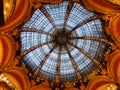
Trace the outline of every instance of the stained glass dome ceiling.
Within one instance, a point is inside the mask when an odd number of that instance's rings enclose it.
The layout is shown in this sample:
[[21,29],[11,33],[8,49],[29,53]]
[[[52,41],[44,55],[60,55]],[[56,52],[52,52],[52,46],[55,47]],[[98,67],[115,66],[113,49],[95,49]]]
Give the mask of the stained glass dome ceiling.
[[79,3],[74,3],[70,1],[65,1],[61,3],[56,5],[46,4],[42,6],[34,12],[34,13],[29,21],[25,23],[21,30],[20,29],[21,47],[21,56],[19,56],[24,58],[24,62],[30,67],[32,74],[33,72],[33,77],[42,76],[50,80],[58,82],[57,81],[57,80],[62,82],[67,81],[69,81],[75,79],[81,79],[81,78],[89,73],[97,67],[98,67],[102,68],[102,64],[100,63],[103,59],[101,56],[103,55],[106,47],[106,44],[110,44],[110,43],[106,41],[106,36],[103,31],[102,21],[100,20],[101,16],[101,15],[97,14],[86,9]]

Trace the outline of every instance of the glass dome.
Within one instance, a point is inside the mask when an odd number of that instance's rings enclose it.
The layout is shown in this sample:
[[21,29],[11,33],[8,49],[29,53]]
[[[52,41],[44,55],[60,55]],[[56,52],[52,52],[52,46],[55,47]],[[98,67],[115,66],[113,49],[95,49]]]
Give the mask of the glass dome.
[[56,5],[49,4],[45,4],[35,11],[30,20],[24,24],[20,31],[21,45],[21,52],[20,57],[24,57],[24,62],[28,65],[33,73],[33,77],[42,76],[48,79],[53,81],[58,80],[62,82],[69,81],[75,79],[81,79],[81,78],[89,73],[97,67],[102,67],[101,61],[103,60],[102,56],[104,53],[106,46],[106,44],[110,44],[106,41],[106,36],[103,31],[103,25],[101,19],[100,21],[101,15],[97,14],[86,9],[79,3],[74,3],[70,1],[65,1],[61,3]]

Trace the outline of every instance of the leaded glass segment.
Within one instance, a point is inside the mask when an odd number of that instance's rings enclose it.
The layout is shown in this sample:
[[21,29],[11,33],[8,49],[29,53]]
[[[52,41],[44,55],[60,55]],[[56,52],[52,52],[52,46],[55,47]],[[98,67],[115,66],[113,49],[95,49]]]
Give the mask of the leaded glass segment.
[[[21,54],[21,57],[23,57],[24,61],[30,68],[33,74],[40,66],[39,72],[38,74],[50,80],[55,81],[57,76],[56,73],[59,73],[60,78],[59,78],[61,82],[69,81],[73,79],[77,79],[86,75],[96,68],[96,62],[102,66],[102,64],[98,63],[104,59],[100,56],[104,53],[106,47],[106,43],[105,42],[99,39],[103,39],[106,40],[106,36],[103,31],[103,27],[102,22],[99,15],[96,15],[96,13],[89,11],[83,7],[80,3],[72,3],[68,1],[65,1],[61,3],[56,5],[46,4],[41,7],[35,11],[30,20],[24,24],[23,29],[20,34],[21,42],[21,53],[24,53],[26,50],[29,51],[29,49],[37,45],[41,46],[32,50],[28,53],[24,55],[25,54]],[[60,59],[58,59],[60,49],[61,49],[60,54]],[[68,8],[68,4],[70,6],[70,12]],[[50,42],[44,45],[42,44],[46,42]],[[92,38],[97,38],[97,41],[96,39]],[[76,69],[78,70],[76,73]],[[47,56],[47,58],[44,57]],[[94,59],[94,61],[91,60]],[[43,31],[45,32],[40,32]]]

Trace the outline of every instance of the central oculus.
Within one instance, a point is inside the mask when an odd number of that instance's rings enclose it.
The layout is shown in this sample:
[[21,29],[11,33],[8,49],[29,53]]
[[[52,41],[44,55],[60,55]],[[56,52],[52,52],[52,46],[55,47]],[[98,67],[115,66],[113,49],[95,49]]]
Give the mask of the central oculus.
[[54,32],[52,40],[55,45],[60,46],[64,46],[70,43],[72,35],[68,30],[66,30],[62,29],[64,30],[59,30]]

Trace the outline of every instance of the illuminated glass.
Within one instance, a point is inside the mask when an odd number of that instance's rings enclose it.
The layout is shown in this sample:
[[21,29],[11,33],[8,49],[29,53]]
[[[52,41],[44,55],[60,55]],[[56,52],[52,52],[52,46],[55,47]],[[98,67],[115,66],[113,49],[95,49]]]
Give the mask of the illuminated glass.
[[[52,24],[48,18],[41,10],[42,9],[37,9],[32,16],[30,20],[26,23],[23,25],[24,30],[28,30],[28,31],[32,28],[33,30],[37,30],[37,31],[41,30],[49,33],[52,34],[55,32],[55,29]],[[84,24],[77,28],[76,29],[76,30],[72,32],[72,35],[75,37],[89,37],[100,38],[104,38],[106,37],[103,31],[102,21],[99,19],[95,19]],[[95,13],[89,11],[82,6],[82,5],[78,3],[74,3],[74,4],[71,10],[65,27],[67,29],[66,30],[70,31],[75,27],[81,22],[95,15]],[[92,40],[78,39],[74,39],[76,40],[73,40],[74,45],[75,45],[91,55],[93,57],[100,62],[103,58],[100,56],[103,55],[105,48],[106,45],[104,43]],[[47,11],[49,14],[51,18],[53,23],[56,25],[57,29],[62,29],[64,26],[64,25],[68,3],[70,1],[66,1],[56,5],[52,5],[48,4],[44,5],[44,7]],[[39,44],[50,41],[52,36],[41,33],[33,32],[21,32],[20,39],[21,37],[21,52],[23,52],[28,49]],[[24,56],[24,60],[31,69],[33,73],[39,65],[41,63],[45,56],[53,47],[52,43],[49,43],[30,52]],[[74,59],[74,60],[81,75],[82,76],[86,75],[87,74],[92,70],[95,68],[95,64],[83,53],[81,52],[76,48],[72,46],[71,46],[69,50],[70,53]],[[57,48],[55,49],[54,49],[45,62],[40,71],[39,74],[51,80],[55,80],[56,78],[56,74],[58,59],[58,55],[59,49]],[[72,64],[70,60],[70,58],[66,50],[62,50],[61,53],[60,71],[60,80],[63,81],[68,81],[77,78],[76,75],[75,71]]]

